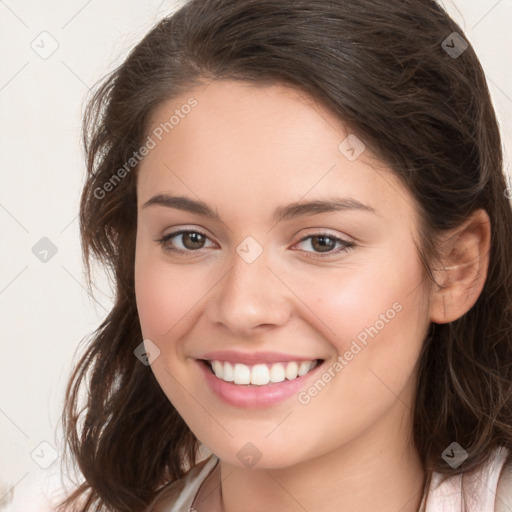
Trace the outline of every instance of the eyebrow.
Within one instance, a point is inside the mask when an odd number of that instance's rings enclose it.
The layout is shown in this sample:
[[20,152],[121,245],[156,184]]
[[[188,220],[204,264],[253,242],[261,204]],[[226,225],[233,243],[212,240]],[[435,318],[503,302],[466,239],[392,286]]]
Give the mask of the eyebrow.
[[[298,202],[276,208],[272,216],[272,220],[277,223],[283,221],[305,216],[329,212],[344,211],[365,211],[377,214],[377,211],[372,207],[352,198],[344,197],[334,197],[321,200],[315,200],[307,202]],[[164,194],[158,194],[147,201],[142,207],[143,209],[148,207],[157,205],[169,208],[174,208],[203,216],[207,218],[221,222],[220,217],[216,211],[200,200],[195,200],[182,196],[172,196]]]

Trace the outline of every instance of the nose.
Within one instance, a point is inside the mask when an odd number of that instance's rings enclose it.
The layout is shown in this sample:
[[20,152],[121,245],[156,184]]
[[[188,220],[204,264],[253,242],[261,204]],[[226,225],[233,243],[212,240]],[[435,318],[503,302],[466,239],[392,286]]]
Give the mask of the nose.
[[267,256],[267,250],[263,251],[252,263],[242,257],[235,251],[230,261],[231,267],[215,288],[214,292],[211,296],[208,310],[209,320],[218,325],[222,325],[237,336],[252,336],[256,330],[284,325],[288,320],[291,314],[292,302],[290,298],[291,293],[282,280],[278,278],[279,272],[275,269]]

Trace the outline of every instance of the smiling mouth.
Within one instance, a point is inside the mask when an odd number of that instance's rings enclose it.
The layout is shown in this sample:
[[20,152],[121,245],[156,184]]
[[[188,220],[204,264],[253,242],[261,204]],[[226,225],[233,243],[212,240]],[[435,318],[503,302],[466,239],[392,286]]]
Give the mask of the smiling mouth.
[[323,362],[323,358],[307,361],[293,361],[268,364],[262,364],[248,365],[240,363],[233,363],[225,361],[211,360],[201,360],[202,363],[207,366],[211,373],[221,380],[242,386],[262,386],[276,384],[283,382],[297,379],[307,374]]

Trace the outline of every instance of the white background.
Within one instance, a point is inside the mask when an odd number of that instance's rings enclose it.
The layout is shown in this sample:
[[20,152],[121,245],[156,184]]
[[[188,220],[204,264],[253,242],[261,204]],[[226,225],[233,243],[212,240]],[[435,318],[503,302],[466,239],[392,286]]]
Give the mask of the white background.
[[[89,88],[123,59],[129,51],[156,22],[183,3],[170,0],[72,0],[0,0],[0,40],[1,58],[0,81],[0,224],[2,248],[0,255],[0,316],[1,320],[0,395],[0,498],[15,486],[17,498],[33,494],[32,483],[59,467],[58,459],[48,470],[41,469],[31,456],[40,461],[62,451],[59,426],[64,391],[79,342],[100,324],[111,304],[110,293],[103,278],[98,283],[100,289],[93,299],[88,295],[83,274],[77,218],[79,197],[85,174],[80,138],[81,114]],[[485,71],[502,130],[506,162],[512,161],[512,104],[511,37],[512,0],[457,0],[444,2],[448,11],[464,30],[479,56]],[[43,237],[49,238],[57,248],[57,253],[44,264],[32,252],[32,247]],[[44,60],[31,47],[39,44],[41,53],[58,43],[57,51]],[[40,35],[44,30],[52,36]]]

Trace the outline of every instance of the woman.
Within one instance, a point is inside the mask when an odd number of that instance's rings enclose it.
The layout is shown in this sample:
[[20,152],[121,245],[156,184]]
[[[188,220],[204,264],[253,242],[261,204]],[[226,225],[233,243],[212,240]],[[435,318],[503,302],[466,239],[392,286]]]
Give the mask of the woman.
[[[512,305],[511,301],[512,211],[507,198],[498,127],[481,66],[462,31],[435,2],[420,0],[378,2],[374,0],[193,0],[148,33],[119,68],[104,81],[88,107],[84,128],[88,175],[81,202],[81,228],[85,260],[94,255],[110,269],[117,289],[114,308],[94,335],[70,382],[64,421],[70,449],[86,480],[63,506],[81,502],[81,510],[182,510],[215,511],[288,510],[473,511],[508,510],[510,495]],[[79,393],[87,378],[88,401],[81,419]]]

